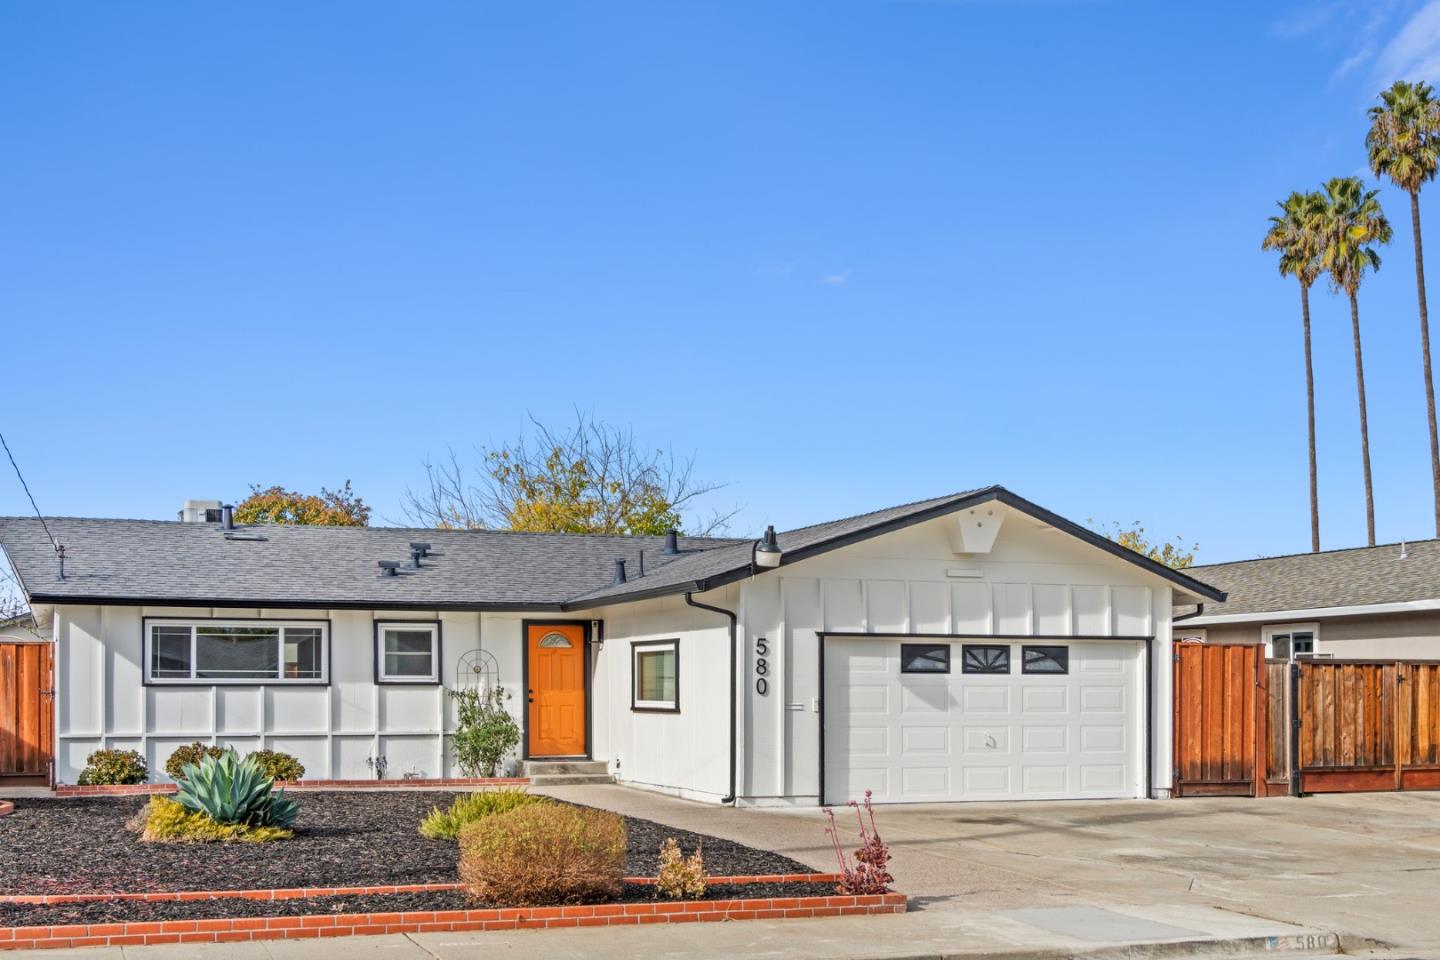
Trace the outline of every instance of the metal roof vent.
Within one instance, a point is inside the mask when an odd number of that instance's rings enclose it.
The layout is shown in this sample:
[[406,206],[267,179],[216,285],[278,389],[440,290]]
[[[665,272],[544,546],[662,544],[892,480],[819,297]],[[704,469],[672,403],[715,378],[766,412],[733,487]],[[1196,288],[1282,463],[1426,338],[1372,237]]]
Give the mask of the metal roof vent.
[[627,582],[626,569],[626,561],[622,558],[616,558],[614,561],[614,577],[612,585],[617,586],[623,585]]
[[221,508],[221,523],[222,529],[229,531],[235,529],[233,515],[234,507],[230,504],[224,504]]
[[398,570],[401,565],[399,561],[387,560],[381,560],[376,562],[381,571],[380,577],[394,577],[398,575]]
[[422,568],[421,560],[425,555],[425,551],[414,545],[411,545],[411,556],[410,567],[417,570]]
[[678,530],[672,529],[665,534],[665,543],[663,551],[665,555],[673,556],[679,554],[678,539]]
[[1406,541],[1401,541],[1400,546],[1400,559],[1408,559],[1408,547]]
[[421,558],[428,557],[432,549],[432,544],[428,542],[410,542],[409,545],[413,555],[414,552],[418,551]]

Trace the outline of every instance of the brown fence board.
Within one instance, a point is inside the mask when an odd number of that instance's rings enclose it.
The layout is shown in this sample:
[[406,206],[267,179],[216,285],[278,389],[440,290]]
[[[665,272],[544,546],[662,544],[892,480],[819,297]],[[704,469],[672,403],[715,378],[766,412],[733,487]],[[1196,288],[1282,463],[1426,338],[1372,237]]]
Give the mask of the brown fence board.
[[48,779],[53,746],[50,688],[51,680],[51,652],[49,644],[0,642],[0,779],[24,778],[28,780]]
[[1266,739],[1262,723],[1264,704],[1257,696],[1264,680],[1260,675],[1260,648],[1256,646],[1185,644],[1175,647],[1175,789],[1177,795],[1254,795],[1257,791],[1257,770],[1264,767],[1256,758]]

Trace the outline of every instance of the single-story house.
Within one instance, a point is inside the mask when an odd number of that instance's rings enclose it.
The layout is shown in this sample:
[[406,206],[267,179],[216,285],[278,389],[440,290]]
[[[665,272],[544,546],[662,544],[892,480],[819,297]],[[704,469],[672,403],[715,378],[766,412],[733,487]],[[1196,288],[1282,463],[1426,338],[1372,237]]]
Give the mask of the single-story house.
[[521,762],[589,759],[620,782],[706,801],[796,805],[843,802],[872,789],[879,802],[1166,796],[1171,785],[1171,621],[1175,606],[1224,601],[1223,591],[1122,547],[997,485],[780,533],[757,540],[286,526],[239,527],[202,509],[181,522],[49,518],[63,560],[37,519],[0,519],[0,541],[55,644],[54,777],[73,783],[91,750],[106,746],[139,750],[157,778],[170,751],[191,740],[290,751],[316,779],[458,775],[444,736],[456,723],[447,689],[487,682],[504,686],[522,730]]
[[1440,539],[1265,558],[1187,568],[1187,573],[1226,592],[1226,600],[1176,608],[1174,629],[1177,640],[1265,645],[1267,657],[1286,659],[1302,656],[1343,659],[1440,659]]

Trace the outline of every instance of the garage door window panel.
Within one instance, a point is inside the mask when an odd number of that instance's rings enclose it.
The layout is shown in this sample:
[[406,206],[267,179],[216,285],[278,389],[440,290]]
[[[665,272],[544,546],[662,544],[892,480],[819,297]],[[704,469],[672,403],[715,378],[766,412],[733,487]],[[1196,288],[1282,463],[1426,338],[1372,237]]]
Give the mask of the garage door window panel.
[[962,672],[968,674],[1008,675],[1010,671],[1010,649],[1008,645],[965,644],[962,651]]
[[948,674],[950,670],[950,646],[946,644],[901,644],[901,673],[912,674]]
[[1065,646],[1043,645],[1027,645],[1022,648],[1022,670],[1024,674],[1039,675],[1064,675],[1069,673],[1069,648]]

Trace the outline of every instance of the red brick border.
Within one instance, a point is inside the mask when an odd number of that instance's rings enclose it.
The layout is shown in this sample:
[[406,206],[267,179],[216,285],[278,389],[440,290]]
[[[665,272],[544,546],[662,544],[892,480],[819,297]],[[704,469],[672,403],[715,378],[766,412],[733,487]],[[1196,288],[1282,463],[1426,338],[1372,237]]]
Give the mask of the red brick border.
[[[363,779],[280,781],[276,785],[287,790],[309,790],[396,788],[464,788],[482,786],[524,786],[530,783],[529,777],[509,778],[437,778],[386,780],[367,780]],[[120,785],[81,785],[59,784],[54,787],[56,797],[150,795],[174,793],[178,788],[175,783],[144,783]]]
[[[220,890],[11,895],[0,895],[0,904],[53,905],[105,901],[168,902],[237,899],[266,901],[337,896],[378,895],[425,892],[447,892],[464,889],[457,881],[400,885],[370,885],[291,888]],[[707,885],[732,884],[838,882],[841,875],[828,873],[725,876],[711,876],[706,878]],[[657,881],[652,877],[627,877],[624,882],[636,885],[653,885]]]
[[13,813],[14,807],[12,802],[8,801],[0,800],[0,817],[3,817]]
[[586,906],[468,910],[91,924],[0,928],[0,949],[17,949],[144,945],[166,943],[222,942],[409,933],[477,931],[567,927],[894,914],[906,911],[907,896],[894,893],[884,895],[754,899],[715,901],[609,904]]

